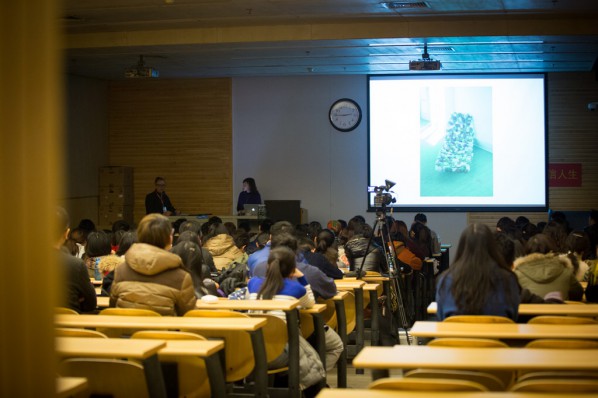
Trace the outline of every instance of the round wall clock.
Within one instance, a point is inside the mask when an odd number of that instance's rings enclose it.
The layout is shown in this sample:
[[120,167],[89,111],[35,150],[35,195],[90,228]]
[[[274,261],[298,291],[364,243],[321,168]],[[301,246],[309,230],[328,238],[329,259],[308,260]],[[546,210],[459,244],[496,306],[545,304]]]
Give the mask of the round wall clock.
[[343,98],[334,102],[330,108],[329,113],[329,120],[333,127],[339,131],[346,132],[354,130],[360,123],[362,118],[362,114],[360,106],[353,99]]

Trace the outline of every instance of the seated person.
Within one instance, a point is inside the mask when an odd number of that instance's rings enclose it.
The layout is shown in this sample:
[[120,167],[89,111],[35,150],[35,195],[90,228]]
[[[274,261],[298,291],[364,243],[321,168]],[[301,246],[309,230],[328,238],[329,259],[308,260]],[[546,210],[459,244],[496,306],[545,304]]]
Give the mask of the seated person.
[[124,257],[124,262],[117,266],[114,272],[114,280],[110,293],[110,307],[151,309],[163,315],[183,315],[188,311],[195,308],[196,298],[191,274],[186,270],[180,257],[168,251],[172,247],[173,231],[168,218],[159,214],[148,214],[140,221],[137,231],[138,243],[133,244],[126,253]]

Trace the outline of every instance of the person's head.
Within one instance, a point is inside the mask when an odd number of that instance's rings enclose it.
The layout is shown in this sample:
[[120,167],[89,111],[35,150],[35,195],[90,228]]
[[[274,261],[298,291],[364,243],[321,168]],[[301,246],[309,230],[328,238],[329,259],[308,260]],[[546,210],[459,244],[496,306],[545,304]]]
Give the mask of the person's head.
[[88,235],[87,240],[85,247],[85,254],[89,257],[98,257],[107,255],[111,254],[111,240],[108,234],[102,231],[93,231]]
[[[507,264],[498,249],[494,235],[488,226],[478,223],[469,225],[461,234],[453,263],[446,272],[451,276],[452,282],[450,289],[458,308],[458,314],[466,314],[470,315],[481,314],[485,305],[491,297],[497,293],[496,289],[500,288],[505,290],[504,296],[509,300],[516,292],[511,291],[512,284],[506,281],[509,277],[516,281],[516,276]],[[447,278],[441,278],[439,289],[441,289]]]
[[215,224],[211,224],[205,237],[206,241],[218,235],[227,234],[228,236],[229,232],[228,230],[223,224],[219,223],[213,223]]
[[428,244],[431,240],[431,233],[428,227],[423,224],[419,222],[414,222],[411,227],[409,234],[411,238],[417,242],[424,244]]
[[297,250],[298,245],[296,237],[293,234],[285,232],[280,233],[272,236],[271,241],[271,249],[282,246],[290,248],[294,252],[298,251]]
[[69,235],[70,227],[70,219],[65,209],[61,207],[56,207],[55,215],[56,229],[55,235],[56,243],[56,247],[62,246]]
[[338,236],[342,229],[342,225],[341,224],[338,220],[329,220],[327,224],[327,229],[331,230],[335,235],[336,236]]
[[258,299],[271,299],[282,289],[284,282],[284,278],[288,278],[294,274],[296,266],[295,252],[287,247],[279,247],[271,249],[268,259],[268,265],[265,280],[260,288],[258,292]]
[[84,245],[86,241],[88,233],[85,231],[78,228],[75,228],[70,230],[68,237],[73,240],[77,243]]
[[513,220],[509,217],[502,217],[497,221],[496,230],[499,232],[509,233],[512,230],[516,228],[516,225],[514,220]]
[[140,243],[144,243],[164,249],[168,250],[171,247],[173,239],[173,231],[169,219],[161,214],[154,213],[144,216],[143,218],[139,223],[137,230],[138,240]]
[[504,233],[500,232],[496,232],[494,235],[498,250],[501,254],[507,266],[512,266],[515,259],[515,242]]
[[251,231],[251,226],[249,222],[247,221],[241,221],[238,223],[237,230],[241,230],[249,234]]
[[544,227],[543,234],[550,238],[553,242],[555,251],[562,252],[566,252],[565,243],[568,233],[565,224],[553,221],[551,221]]
[[526,241],[533,236],[538,232],[536,225],[530,222],[526,224],[521,228],[521,234],[524,241]]
[[362,225],[366,222],[364,217],[360,215],[356,215],[350,219],[347,225],[347,228],[350,230],[355,230],[356,227],[360,225]]
[[316,221],[313,221],[308,224],[308,235],[310,239],[315,239],[316,237],[322,229],[322,226],[320,222]]
[[255,180],[254,178],[248,177],[243,180],[243,191],[248,192],[257,193],[258,191]]
[[122,230],[118,230],[110,234],[111,240],[111,245],[117,247],[121,238],[127,231]]
[[334,248],[336,243],[335,234],[331,231],[327,229],[322,229],[315,238],[316,252],[324,253],[330,248]]
[[247,233],[243,230],[236,230],[232,235],[236,247],[240,249],[241,251],[245,251],[246,246],[249,244],[250,240],[249,234]]
[[[201,250],[197,243],[190,241],[184,241],[178,243],[172,247],[171,252],[178,255],[182,260],[184,266],[188,271],[194,270],[198,270],[201,274],[202,267],[202,257]],[[208,276],[201,275],[203,278]]]
[[120,230],[125,231],[129,231],[131,227],[129,223],[125,220],[121,220],[123,219],[115,221],[112,225],[112,232],[115,233],[115,232]]
[[587,258],[590,254],[591,250],[590,245],[590,239],[587,233],[581,230],[575,230],[570,233],[567,238],[565,243],[567,251],[574,253],[579,256],[583,259]]
[[178,230],[179,234],[181,234],[186,231],[191,231],[197,233],[195,234],[199,234],[201,229],[201,224],[198,222],[194,220],[184,220],[179,226]]
[[290,222],[286,221],[278,221],[271,226],[270,230],[270,234],[273,239],[275,235],[283,233],[294,234],[295,232],[295,228]]
[[313,240],[309,239],[309,237],[305,236],[299,236],[298,238],[297,236],[297,241],[298,251],[301,252],[311,251],[315,249],[315,244]]
[[593,225],[598,223],[598,210],[594,209],[592,209],[589,214],[589,225]]
[[426,225],[427,221],[427,217],[425,214],[421,213],[417,213],[414,218],[414,222],[418,222],[423,224]]
[[190,241],[196,243],[201,246],[201,241],[199,236],[196,232],[189,230],[187,230],[181,233],[180,233],[179,237],[177,241],[177,244],[181,242]]
[[115,254],[119,256],[123,256],[128,250],[132,245],[138,241],[137,237],[137,233],[134,231],[126,231],[122,236],[119,241],[118,246],[118,248]]
[[265,233],[270,234],[270,231],[273,224],[274,224],[272,220],[268,218],[267,218],[263,220],[262,220],[258,228],[261,233]]
[[515,224],[518,229],[523,230],[523,229],[526,225],[530,224],[530,220],[527,217],[523,216],[518,216],[515,221]]
[[155,180],[155,188],[156,192],[161,193],[163,193],[165,190],[166,186],[166,182],[164,178],[162,177],[156,177]]
[[96,228],[95,224],[92,220],[88,219],[81,219],[77,228],[78,228],[87,232],[88,233],[96,230]]
[[232,222],[225,222],[223,225],[225,226],[227,230],[229,235],[233,236],[237,229],[236,225]]
[[524,249],[524,254],[538,253],[545,254],[556,251],[556,247],[554,241],[548,236],[542,233],[532,236],[526,243]]
[[268,241],[270,237],[269,233],[263,232],[262,232],[258,234],[255,239],[256,245],[259,248],[263,248],[266,244]]

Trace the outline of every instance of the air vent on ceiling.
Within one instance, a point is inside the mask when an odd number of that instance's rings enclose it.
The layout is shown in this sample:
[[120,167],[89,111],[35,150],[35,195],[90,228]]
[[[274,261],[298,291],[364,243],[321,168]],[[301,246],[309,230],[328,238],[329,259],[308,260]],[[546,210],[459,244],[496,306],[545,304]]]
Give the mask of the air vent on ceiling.
[[386,2],[382,3],[383,6],[389,9],[409,9],[426,8],[430,8],[427,2],[423,1],[419,2],[415,2],[411,1],[412,2],[404,1],[392,1],[390,2]]

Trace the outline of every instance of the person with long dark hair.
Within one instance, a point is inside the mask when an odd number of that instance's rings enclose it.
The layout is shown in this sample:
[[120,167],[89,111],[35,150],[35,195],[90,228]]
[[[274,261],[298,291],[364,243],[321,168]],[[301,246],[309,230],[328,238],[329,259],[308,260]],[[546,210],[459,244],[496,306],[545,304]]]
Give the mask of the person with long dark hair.
[[436,298],[438,305],[437,318],[442,320],[453,315],[493,315],[507,317],[516,321],[518,316],[518,307],[520,302],[519,291],[516,275],[510,270],[498,248],[491,230],[485,224],[472,224],[462,232],[453,264],[438,278]]
[[240,193],[238,198],[237,207],[237,211],[239,214],[243,214],[245,204],[262,204],[261,196],[257,188],[256,183],[254,178],[248,177],[243,180],[243,189]]

